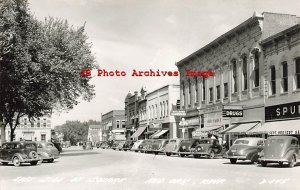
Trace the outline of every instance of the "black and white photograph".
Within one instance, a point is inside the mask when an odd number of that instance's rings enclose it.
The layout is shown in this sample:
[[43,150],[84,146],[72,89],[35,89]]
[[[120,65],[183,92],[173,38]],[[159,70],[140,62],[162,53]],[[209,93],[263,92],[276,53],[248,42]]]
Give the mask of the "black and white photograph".
[[294,0],[78,0],[0,0],[0,190],[154,190],[249,190],[300,190],[300,0]]

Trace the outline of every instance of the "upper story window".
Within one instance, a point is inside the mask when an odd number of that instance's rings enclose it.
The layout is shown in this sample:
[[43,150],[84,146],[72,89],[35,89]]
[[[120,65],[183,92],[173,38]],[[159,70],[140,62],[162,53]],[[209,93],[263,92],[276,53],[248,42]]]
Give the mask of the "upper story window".
[[182,91],[183,95],[183,99],[182,103],[183,101],[183,105],[184,107],[186,103],[185,100],[185,85],[183,81],[182,83]]
[[276,73],[275,66],[271,66],[270,69],[270,85],[271,95],[277,94],[276,93]]
[[228,96],[228,83],[224,83],[224,98],[227,98]]
[[259,85],[259,53],[257,50],[254,54],[254,87],[258,87]]
[[122,128],[125,128],[126,127],[125,120],[123,120],[121,121],[122,125]]
[[191,103],[191,82],[192,81],[188,80],[188,105],[192,104]]
[[205,101],[206,99],[206,79],[204,78],[202,78],[202,100]]
[[283,62],[282,65],[282,79],[281,83],[282,87],[282,92],[287,92],[288,90],[288,67],[287,62]]
[[298,90],[300,87],[300,58],[296,58],[295,61],[295,65],[296,69],[295,67],[295,73],[296,87]]
[[242,88],[243,90],[247,90],[248,81],[247,80],[247,57],[245,56],[243,56],[242,61]]
[[232,60],[232,93],[238,92],[237,91],[237,62],[234,58],[234,60]]
[[195,78],[195,103],[199,102],[198,95],[198,80],[196,76]]
[[209,95],[209,101],[212,102],[213,102],[213,88],[209,88],[209,93],[210,97]]
[[120,128],[120,120],[117,120],[116,123],[116,128]]
[[220,100],[220,85],[217,85],[216,88],[216,95],[217,95],[216,99],[219,100]]

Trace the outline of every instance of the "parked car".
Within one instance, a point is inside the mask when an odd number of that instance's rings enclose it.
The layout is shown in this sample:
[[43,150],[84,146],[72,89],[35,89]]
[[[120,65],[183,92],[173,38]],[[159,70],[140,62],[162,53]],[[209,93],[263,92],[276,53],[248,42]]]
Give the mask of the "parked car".
[[236,160],[241,160],[245,161],[246,160],[250,160],[253,164],[253,162],[257,162],[259,157],[258,153],[262,151],[265,139],[263,138],[259,138],[251,137],[253,138],[248,137],[250,138],[242,138],[235,140],[233,144],[229,149],[224,155],[224,159],[225,158],[229,159],[232,164],[234,164],[238,161]]
[[138,150],[141,152],[142,152],[146,153],[150,151],[150,147],[152,143],[153,139],[145,139],[139,146]]
[[131,140],[126,140],[125,144],[123,146],[123,150],[125,151],[130,150],[133,146],[135,141]]
[[164,152],[165,147],[168,142],[168,140],[166,139],[155,139],[152,144],[151,149],[150,147],[151,152],[157,155],[158,154]]
[[32,165],[37,165],[37,164],[40,159],[37,152],[37,144],[34,142],[17,141],[15,142],[11,142],[3,143],[1,148],[0,151],[0,160],[3,165],[8,165],[8,163],[12,162],[15,166],[19,166],[23,163],[29,163]]
[[191,155],[197,145],[200,144],[200,140],[198,139],[185,139],[183,140],[182,140],[179,146],[178,152],[177,152],[179,156],[181,156],[182,157]]
[[131,149],[132,150],[136,152],[140,151],[139,150],[139,148],[140,144],[145,140],[137,140],[134,144]]
[[297,138],[292,136],[271,136],[265,141],[265,145],[263,150],[260,154],[260,158],[259,159],[261,163],[262,167],[266,167],[268,163],[278,163],[281,167],[285,163],[287,163],[289,167],[293,167],[296,163],[300,162],[300,151],[299,142]]
[[217,154],[221,154],[224,151],[222,146],[220,145],[218,140],[216,139],[211,139],[207,138],[205,139],[200,139],[199,144],[196,146],[195,147],[194,152],[192,153],[195,158],[198,158],[204,156],[208,158],[214,159]]
[[105,141],[101,142],[100,143],[100,148],[105,149],[109,148],[108,143]]
[[125,140],[123,141],[119,141],[118,145],[117,145],[116,149],[120,151],[122,150],[124,145],[126,141]]
[[90,141],[85,141],[83,144],[83,150],[89,150],[93,149],[92,142]]
[[41,161],[46,161],[50,163],[51,163],[56,159],[60,157],[60,153],[59,152],[55,147],[53,143],[49,142],[36,142],[37,144],[37,152],[40,157],[43,160]]
[[116,150],[118,146],[119,142],[120,141],[114,141],[112,144],[111,148],[114,150]]
[[180,143],[184,140],[182,139],[170,139],[168,143],[165,147],[164,151],[167,156],[171,156],[170,155],[178,153],[178,149],[180,148]]

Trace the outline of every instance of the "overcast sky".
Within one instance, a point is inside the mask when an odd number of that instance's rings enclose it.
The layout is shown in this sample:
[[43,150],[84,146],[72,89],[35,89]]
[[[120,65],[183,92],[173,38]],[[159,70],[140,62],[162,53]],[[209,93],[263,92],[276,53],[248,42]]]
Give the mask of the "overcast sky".
[[29,0],[31,12],[40,20],[48,16],[63,18],[76,27],[86,23],[86,31],[93,45],[92,50],[96,57],[99,68],[109,70],[123,70],[127,73],[127,77],[94,77],[92,83],[96,85],[96,97],[90,102],[83,101],[72,110],[67,113],[57,113],[52,116],[52,126],[62,124],[67,120],[78,120],[85,121],[91,119],[100,120],[100,115],[114,109],[124,109],[124,99],[128,92],[140,91],[141,87],[145,86],[149,92],[166,84],[179,84],[179,77],[131,77],[132,70],[163,70],[176,71],[175,62],[179,61],[252,16],[255,10],[257,13],[270,12],[293,14],[300,16],[300,0],[294,0],[283,1],[279,0],[234,0]]

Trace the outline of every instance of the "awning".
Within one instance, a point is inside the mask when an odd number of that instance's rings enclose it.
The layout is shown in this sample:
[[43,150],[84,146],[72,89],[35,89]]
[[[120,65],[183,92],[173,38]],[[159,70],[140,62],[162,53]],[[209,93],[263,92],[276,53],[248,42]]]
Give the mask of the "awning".
[[163,130],[156,130],[158,131],[154,131],[156,132],[149,137],[149,138],[153,138],[153,136],[157,134]]
[[225,132],[225,134],[244,134],[242,133],[246,134],[249,130],[254,129],[254,128],[259,126],[261,124],[258,122],[253,122],[251,123],[246,123],[238,124],[233,127]]
[[209,127],[199,128],[194,131],[193,130],[192,136],[195,137],[205,137],[209,134],[208,133],[216,135],[220,135],[218,134],[219,130],[221,130],[223,126],[211,126]]
[[221,128],[223,126],[209,126],[211,127],[206,127],[199,129],[197,129],[197,132],[206,132],[216,130]]
[[140,136],[144,131],[146,128],[147,127],[139,127],[137,130],[130,138],[136,138]]
[[247,132],[249,134],[260,134],[279,135],[300,135],[300,120],[298,119],[296,120],[277,121],[273,122],[266,122],[266,123]]
[[235,124],[231,125],[230,127],[228,127],[225,129],[219,132],[219,134],[225,134],[227,131],[231,130],[239,125],[240,124]]
[[167,132],[169,131],[167,130],[160,130],[160,131],[151,136],[151,138],[158,138]]

